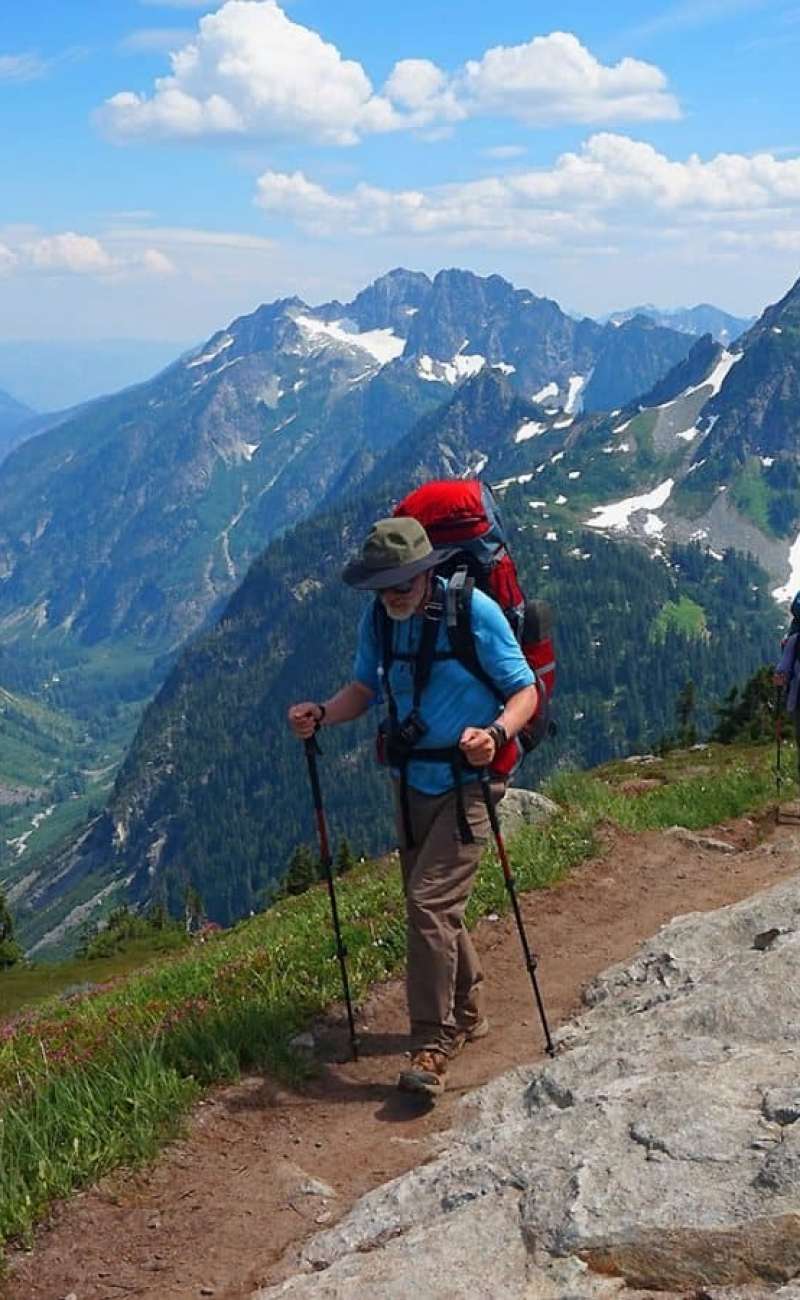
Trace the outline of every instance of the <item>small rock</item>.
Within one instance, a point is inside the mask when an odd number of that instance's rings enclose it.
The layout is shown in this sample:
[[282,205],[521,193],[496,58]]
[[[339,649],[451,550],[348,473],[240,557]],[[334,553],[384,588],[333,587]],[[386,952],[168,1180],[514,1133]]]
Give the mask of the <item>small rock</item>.
[[208,1286],[202,1286],[200,1289],[200,1294],[204,1296],[213,1296],[215,1293],[215,1288]]
[[737,852],[736,847],[728,842],[717,838],[700,834],[682,826],[675,825],[666,829],[664,833],[700,848],[721,853],[732,854]]
[[774,927],[762,932],[761,932],[754,937],[752,947],[758,951],[765,951],[771,948],[781,933],[780,929]]
[[313,1054],[316,1046],[313,1034],[309,1031],[305,1031],[298,1034],[291,1039],[288,1046],[294,1051],[301,1054]]

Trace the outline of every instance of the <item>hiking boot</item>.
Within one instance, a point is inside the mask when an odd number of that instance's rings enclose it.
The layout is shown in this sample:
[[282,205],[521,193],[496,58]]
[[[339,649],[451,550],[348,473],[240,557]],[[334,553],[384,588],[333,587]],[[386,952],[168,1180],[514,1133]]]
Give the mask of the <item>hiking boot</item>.
[[431,1096],[438,1096],[445,1090],[448,1065],[448,1057],[445,1051],[435,1048],[424,1048],[414,1052],[408,1067],[400,1072],[398,1083],[398,1088],[403,1091],[425,1094]]
[[484,1017],[473,1025],[457,1027],[449,1046],[450,1055],[453,1056],[460,1052],[467,1044],[484,1038],[488,1035],[490,1026],[488,1018]]

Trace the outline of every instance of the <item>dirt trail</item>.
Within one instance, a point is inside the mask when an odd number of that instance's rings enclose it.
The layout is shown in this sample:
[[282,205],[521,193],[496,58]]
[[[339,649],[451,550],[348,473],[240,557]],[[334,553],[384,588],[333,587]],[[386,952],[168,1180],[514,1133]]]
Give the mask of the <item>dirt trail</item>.
[[[298,1247],[321,1224],[340,1217],[363,1192],[425,1160],[433,1152],[436,1133],[450,1126],[459,1098],[503,1071],[542,1057],[542,1036],[512,922],[482,921],[476,939],[484,956],[492,1031],[488,1038],[468,1047],[451,1069],[452,1086],[434,1110],[396,1093],[392,1085],[404,1058],[404,999],[399,981],[378,988],[363,1007],[362,1060],[356,1065],[347,1060],[347,1037],[341,1022],[318,1026],[324,1064],[320,1078],[300,1094],[286,1092],[265,1077],[251,1077],[211,1095],[192,1115],[185,1138],[172,1144],[151,1169],[137,1174],[117,1174],[56,1210],[31,1252],[14,1257],[3,1300],[60,1300],[73,1294],[79,1300],[183,1300],[204,1295],[223,1300],[245,1300],[257,1286],[286,1276]],[[630,956],[638,944],[674,915],[734,902],[791,874],[800,868],[800,827],[762,828],[745,818],[711,832],[736,846],[736,853],[705,850],[662,833],[608,833],[603,853],[551,890],[524,898],[524,912],[535,947],[541,951],[540,978],[551,1023],[555,1028],[574,1013],[587,980],[610,964]],[[330,1201],[300,1191],[298,1169],[333,1186],[337,1199]]]

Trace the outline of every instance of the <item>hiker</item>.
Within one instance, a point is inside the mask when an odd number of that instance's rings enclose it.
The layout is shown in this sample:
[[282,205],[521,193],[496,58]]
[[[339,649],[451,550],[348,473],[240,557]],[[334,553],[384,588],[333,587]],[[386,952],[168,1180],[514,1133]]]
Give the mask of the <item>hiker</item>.
[[792,623],[788,634],[782,643],[782,654],[775,671],[773,680],[776,687],[786,691],[785,706],[786,711],[793,716],[797,744],[798,776],[800,780],[800,654],[800,592],[794,599],[791,606]]
[[[480,962],[462,921],[480,856],[491,830],[478,776],[513,739],[537,709],[537,681],[499,605],[476,589],[472,596],[472,630],[482,668],[505,698],[500,708],[497,693],[460,663],[452,651],[443,614],[448,581],[433,572],[455,552],[433,548],[424,527],[410,516],[378,520],[368,535],[360,553],[344,570],[343,579],[351,587],[377,593],[361,619],[353,679],[326,701],[297,703],[289,709],[289,724],[297,736],[306,740],[322,727],[348,722],[362,715],[384,690],[390,715],[378,732],[392,776],[407,917],[407,997],[411,1031],[411,1061],[397,1082],[403,1090],[437,1095],[445,1088],[449,1061],[466,1043],[485,1036],[489,1026],[484,1011]],[[492,797],[497,802],[505,792],[504,779],[492,780]],[[382,626],[387,626],[391,652],[388,656]]]

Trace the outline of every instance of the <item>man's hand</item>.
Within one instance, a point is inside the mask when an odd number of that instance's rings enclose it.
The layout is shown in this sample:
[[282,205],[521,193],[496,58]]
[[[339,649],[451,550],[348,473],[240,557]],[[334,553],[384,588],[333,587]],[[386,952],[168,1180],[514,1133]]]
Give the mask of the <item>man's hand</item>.
[[459,743],[459,747],[470,765],[476,767],[483,767],[488,765],[494,758],[496,746],[493,738],[486,729],[469,727],[463,731]]
[[785,687],[787,679],[785,673],[775,672],[773,678],[773,684],[777,687]]
[[296,736],[303,740],[310,739],[315,733],[323,713],[321,705],[314,702],[307,701],[292,705],[288,711],[288,724]]

